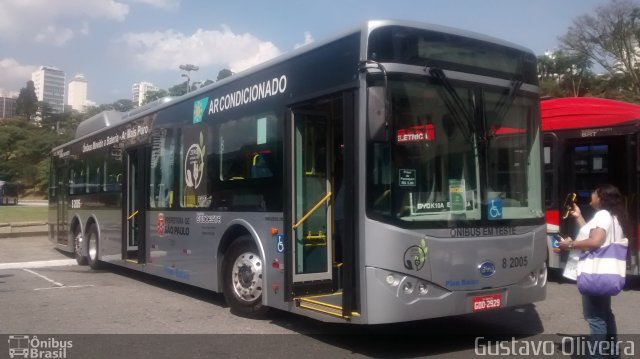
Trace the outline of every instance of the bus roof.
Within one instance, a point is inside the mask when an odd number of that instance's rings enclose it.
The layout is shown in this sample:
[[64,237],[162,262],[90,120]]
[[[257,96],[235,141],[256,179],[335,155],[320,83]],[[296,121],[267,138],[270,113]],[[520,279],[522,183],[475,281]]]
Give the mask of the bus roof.
[[640,105],[600,98],[580,97],[571,97],[569,98],[562,98],[545,100],[541,101],[542,130],[547,131],[599,127],[615,125],[634,120],[640,120]]
[[331,38],[304,46],[257,65],[226,78],[181,96],[175,97],[165,97],[143,107],[134,109],[126,113],[119,113],[115,112],[108,114],[100,113],[83,122],[87,123],[79,127],[73,140],[52,149],[54,151],[111,127],[131,121],[153,112],[158,111],[175,104],[195,98],[216,88],[252,75],[258,72],[319,48],[339,39],[355,34],[364,32],[368,34],[375,28],[394,25],[412,27],[427,30],[452,34],[482,41],[495,43],[501,46],[509,47],[517,50],[533,54],[532,50],[517,44],[482,34],[456,28],[427,23],[397,20],[368,20],[355,28],[339,34]]

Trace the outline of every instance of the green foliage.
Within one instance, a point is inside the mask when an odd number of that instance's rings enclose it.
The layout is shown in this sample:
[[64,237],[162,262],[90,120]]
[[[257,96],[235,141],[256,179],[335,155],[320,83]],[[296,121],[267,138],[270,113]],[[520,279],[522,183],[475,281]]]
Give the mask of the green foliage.
[[132,100],[128,99],[120,99],[110,104],[104,104],[97,106],[93,106],[87,107],[85,112],[82,117],[82,120],[87,119],[91,117],[104,111],[115,110],[115,111],[126,112],[136,107]]
[[31,120],[36,113],[38,109],[38,100],[37,96],[35,92],[35,87],[33,81],[28,81],[25,88],[22,88],[16,101],[16,111],[18,115],[24,115],[27,121]]
[[51,126],[56,123],[54,118],[53,118],[56,114],[53,109],[49,104],[45,102],[39,101],[38,106],[37,116],[40,120],[41,125],[46,126]]
[[637,63],[640,59],[640,52],[637,47],[640,42],[640,5],[635,0],[614,0],[597,8],[595,16],[589,15],[584,15],[577,18],[564,36],[560,38],[565,48],[572,52],[591,59],[608,71],[610,76],[621,75],[627,79],[628,83],[627,87],[620,90],[640,94],[640,68]]
[[217,81],[219,81],[225,78],[229,77],[233,75],[233,73],[231,70],[227,69],[223,69],[221,70],[220,70],[217,77]]
[[79,120],[78,115],[66,114],[56,114],[49,118],[44,118],[41,126],[34,123],[29,123],[17,118],[0,121],[0,176],[8,180],[18,182],[21,189],[28,189],[35,188],[45,193],[48,186],[50,154],[52,148],[68,141],[72,138]]
[[181,96],[187,93],[187,83],[185,80],[185,82],[175,85],[169,88],[168,91],[169,96]]
[[0,150],[0,177],[6,180],[13,181],[17,180],[16,170],[19,165],[19,159],[18,154],[19,148],[18,143],[27,137],[26,123],[17,119],[1,121],[0,124]]
[[112,104],[112,109],[117,111],[124,112],[128,111],[134,108],[135,106],[132,100],[128,99],[121,99],[119,100],[118,100]]
[[146,92],[145,97],[142,104],[143,105],[150,103],[158,99],[165,97],[169,95],[167,91],[163,89],[161,89],[157,91],[150,91]]

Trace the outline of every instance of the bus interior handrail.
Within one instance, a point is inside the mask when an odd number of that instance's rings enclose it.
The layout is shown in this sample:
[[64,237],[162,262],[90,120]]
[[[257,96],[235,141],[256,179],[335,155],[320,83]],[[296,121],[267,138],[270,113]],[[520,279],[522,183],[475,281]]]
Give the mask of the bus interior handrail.
[[293,229],[296,230],[301,224],[305,222],[308,217],[312,214],[325,202],[331,197],[332,193],[330,190],[323,198],[300,219],[297,223],[293,225]]

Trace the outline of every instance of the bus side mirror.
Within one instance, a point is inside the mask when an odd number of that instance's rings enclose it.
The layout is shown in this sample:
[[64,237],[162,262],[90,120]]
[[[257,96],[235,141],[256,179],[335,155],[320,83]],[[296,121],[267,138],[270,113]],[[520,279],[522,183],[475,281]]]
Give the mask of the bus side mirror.
[[369,139],[376,142],[388,142],[388,126],[386,113],[388,110],[386,107],[386,92],[383,86],[368,87],[368,96],[367,127]]

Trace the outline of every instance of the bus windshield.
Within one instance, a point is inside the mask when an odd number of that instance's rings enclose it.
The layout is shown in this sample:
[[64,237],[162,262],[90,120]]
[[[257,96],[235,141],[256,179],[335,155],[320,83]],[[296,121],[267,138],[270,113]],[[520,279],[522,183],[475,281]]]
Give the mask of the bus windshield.
[[[370,210],[384,218],[409,222],[453,220],[490,220],[539,218],[543,216],[541,185],[535,174],[540,172],[539,124],[535,120],[537,108],[535,99],[519,95],[509,99],[504,93],[509,89],[488,87],[483,88],[458,85],[453,86],[462,108],[454,108],[440,84],[419,79],[409,80],[389,81],[391,105],[391,127],[393,134],[387,143],[373,143],[371,155],[368,200]],[[464,113],[469,118],[461,118]]]

